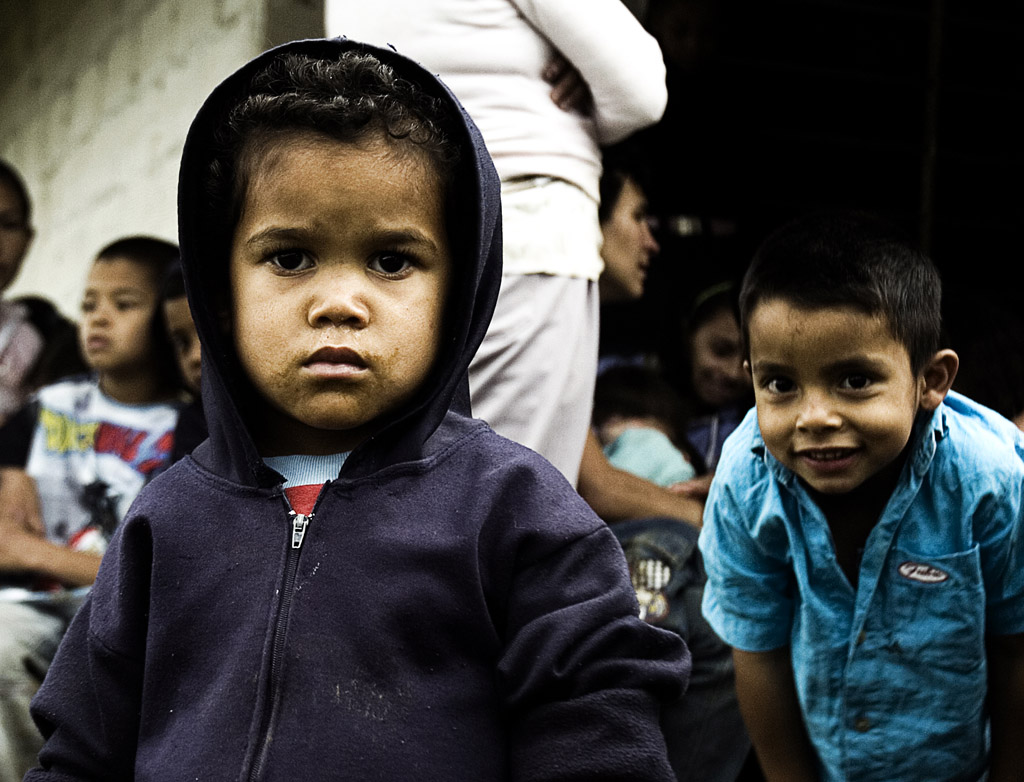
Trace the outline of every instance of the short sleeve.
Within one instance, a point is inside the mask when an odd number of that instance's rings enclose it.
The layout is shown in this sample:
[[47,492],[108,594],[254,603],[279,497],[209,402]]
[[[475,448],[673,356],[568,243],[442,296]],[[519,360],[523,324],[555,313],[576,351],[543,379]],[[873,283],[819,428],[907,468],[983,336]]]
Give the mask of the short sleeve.
[[736,461],[755,462],[748,448],[744,455],[733,448],[724,453],[710,491],[699,541],[707,576],[702,605],[704,615],[717,634],[730,646],[749,651],[767,651],[789,645],[793,618],[795,582],[784,521],[775,499],[770,476],[763,474],[760,480],[751,480],[750,469],[736,469]]

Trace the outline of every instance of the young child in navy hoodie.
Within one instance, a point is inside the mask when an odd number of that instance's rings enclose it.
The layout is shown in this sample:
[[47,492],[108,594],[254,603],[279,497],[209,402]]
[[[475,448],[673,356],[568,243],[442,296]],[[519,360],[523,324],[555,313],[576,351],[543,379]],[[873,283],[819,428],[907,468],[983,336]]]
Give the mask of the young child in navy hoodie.
[[469,414],[466,369],[487,327],[500,280],[499,188],[479,134],[444,87],[426,71],[394,53],[340,40],[294,42],[262,55],[219,86],[201,110],[186,141],[179,192],[180,234],[187,287],[202,345],[203,400],[211,437],[146,489],[111,545],[90,598],[76,618],[33,708],[47,742],[29,779],[461,780],[672,779],[658,722],[660,702],[678,697],[688,677],[689,656],[678,637],[640,622],[622,555],[614,538],[555,469],[531,451],[503,439]]

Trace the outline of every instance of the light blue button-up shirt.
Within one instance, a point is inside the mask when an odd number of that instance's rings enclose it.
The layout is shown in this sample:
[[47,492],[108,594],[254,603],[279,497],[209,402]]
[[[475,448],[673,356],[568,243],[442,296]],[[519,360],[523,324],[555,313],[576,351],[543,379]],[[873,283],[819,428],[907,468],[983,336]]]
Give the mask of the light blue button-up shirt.
[[727,442],[710,493],[699,543],[708,575],[702,610],[713,628],[732,646],[754,652],[790,646],[798,697],[824,780],[889,781],[899,780],[979,780],[988,761],[986,635],[1024,633],[1024,437],[1009,421],[953,392],[933,414],[916,422],[913,448],[894,493],[866,543],[855,590],[838,565],[826,519],[796,476],[766,451],[753,409]]

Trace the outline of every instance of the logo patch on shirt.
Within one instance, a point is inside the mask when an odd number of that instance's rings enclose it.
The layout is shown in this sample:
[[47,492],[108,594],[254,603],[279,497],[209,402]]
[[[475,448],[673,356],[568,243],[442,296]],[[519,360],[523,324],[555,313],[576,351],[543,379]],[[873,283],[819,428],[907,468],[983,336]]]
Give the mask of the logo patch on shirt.
[[940,569],[925,563],[920,563],[908,561],[899,565],[898,570],[899,574],[909,580],[915,581],[926,584],[936,584],[948,580],[949,574]]

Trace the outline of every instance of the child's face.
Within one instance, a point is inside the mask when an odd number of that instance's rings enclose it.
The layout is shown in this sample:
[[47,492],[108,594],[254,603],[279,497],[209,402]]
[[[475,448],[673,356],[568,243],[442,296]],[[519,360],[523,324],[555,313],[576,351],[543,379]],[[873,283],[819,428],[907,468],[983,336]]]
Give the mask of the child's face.
[[749,321],[750,360],[760,429],[767,448],[784,465],[794,471],[811,489],[824,494],[840,494],[852,491],[880,473],[895,480],[902,462],[899,458],[909,440],[926,385],[924,378],[913,373],[907,348],[893,337],[884,319],[851,308],[804,309],[780,299],[770,299],[756,304]]
[[750,378],[743,366],[741,332],[735,316],[728,308],[723,308],[699,326],[690,337],[692,388],[702,402],[715,408],[722,408],[737,402],[749,392]]
[[12,281],[18,272],[32,236],[32,230],[26,225],[23,206],[14,189],[0,179],[0,291],[5,290]]
[[256,437],[263,455],[332,453],[350,450],[375,431],[380,417],[405,403],[426,379],[439,349],[446,292],[452,271],[441,184],[431,165],[412,151],[380,141],[356,146],[313,134],[298,134],[276,144],[254,163],[241,218],[234,234],[230,262],[234,341],[241,363],[266,405],[257,417]]
[[195,394],[199,394],[201,383],[201,353],[200,344],[186,297],[179,297],[165,300],[163,304],[164,315],[167,328],[181,374],[186,386]]
[[157,283],[152,272],[144,265],[127,258],[115,256],[94,262],[87,278],[82,304],[82,319],[79,335],[83,355],[87,364],[101,373],[110,373],[139,370],[151,364],[151,326],[157,303]]
[[647,200],[639,186],[628,177],[623,184],[621,192],[609,217],[602,226],[603,242],[601,254],[606,265],[599,282],[602,301],[625,301],[637,299],[642,296],[651,257],[658,252],[659,247],[651,232],[648,222]]

